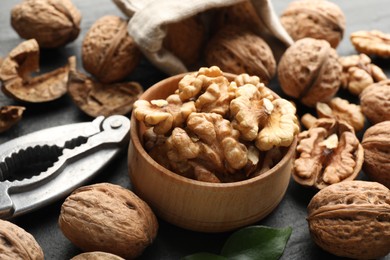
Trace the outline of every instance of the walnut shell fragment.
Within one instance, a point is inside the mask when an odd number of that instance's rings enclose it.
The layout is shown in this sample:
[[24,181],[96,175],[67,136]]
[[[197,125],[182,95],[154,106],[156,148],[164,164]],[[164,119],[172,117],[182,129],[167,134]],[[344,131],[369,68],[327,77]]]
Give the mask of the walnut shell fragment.
[[384,121],[368,128],[364,134],[362,142],[362,145],[364,149],[364,158],[363,169],[364,173],[368,175],[371,179],[380,183],[390,188],[390,131],[389,133],[390,125],[390,121]]
[[359,97],[360,101],[360,105],[363,113],[373,125],[374,124],[384,121],[390,120],[390,80],[385,80],[380,82],[372,84],[363,90]]
[[294,40],[298,40],[307,37],[318,39],[322,39],[328,41],[333,48],[336,48],[343,38],[345,29],[345,15],[338,5],[332,2],[324,0],[298,0],[291,2],[283,12],[280,18],[282,24],[286,30]]
[[378,30],[374,30],[370,31],[356,31],[350,35],[350,39],[353,45],[358,52],[367,54],[368,55],[374,55],[385,58],[390,57],[390,34],[386,34]]
[[261,81],[266,84],[274,77],[276,70],[276,62],[271,49],[267,43],[260,37],[249,30],[243,29],[237,26],[229,25],[220,29],[212,38],[208,43],[206,48],[205,55],[206,63],[210,66],[218,66],[223,71],[236,74],[248,73],[247,74],[260,77]]
[[44,254],[40,246],[32,235],[22,228],[16,225],[11,222],[0,219],[0,251],[2,259],[25,259],[44,260]]
[[141,52],[127,31],[127,21],[117,16],[111,15],[107,15],[98,19],[90,28],[86,34],[82,46],[82,60],[84,69],[90,73],[103,83],[109,83],[121,81],[132,72],[139,62],[141,57]]
[[37,42],[34,38],[23,42],[13,49],[4,60],[0,68],[0,79],[2,82],[2,91],[8,96],[17,100],[32,103],[38,103],[52,101],[62,97],[67,91],[67,84],[69,68],[69,64],[47,73],[45,73],[35,77],[30,77],[30,73],[38,71],[39,67],[39,47]]
[[23,1],[12,9],[11,14],[11,25],[19,35],[21,37],[25,39],[36,39],[41,48],[54,48],[66,45],[68,43],[73,41],[78,37],[80,30],[81,15],[79,11],[70,0],[29,0],[27,1]]
[[4,107],[0,107],[0,133],[7,131],[10,128],[20,121],[22,117],[22,115],[25,109],[25,107],[19,106],[2,106]]
[[295,181],[302,185],[322,189],[332,184],[348,180],[354,180],[358,175],[362,166],[364,158],[364,153],[363,148],[355,134],[353,128],[349,125],[342,121],[337,121],[334,119],[323,118],[317,120],[311,128],[298,134],[298,144],[296,150],[296,158],[294,162],[292,175]]
[[72,68],[69,73],[68,88],[68,92],[75,104],[84,112],[91,117],[108,116],[116,114],[125,115],[131,112],[134,103],[143,92],[142,86],[136,82],[128,82],[107,84],[101,83],[76,70],[75,57],[70,57],[70,63],[72,64]]
[[318,192],[311,200],[307,208],[308,214],[307,219],[311,236],[315,243],[324,250],[338,256],[356,259],[378,259],[385,256],[390,253],[390,190],[384,186],[375,182],[361,181],[347,181],[331,185]]
[[133,259],[141,255],[145,248],[152,243],[157,234],[158,224],[156,217],[148,205],[132,192],[120,186],[109,183],[100,183],[77,188],[71,195],[67,197],[62,206],[58,222],[62,232],[70,241],[85,252],[92,251],[101,251],[111,253],[122,257],[126,259]]
[[317,102],[328,102],[337,92],[340,86],[342,68],[338,60],[338,56],[335,49],[332,48],[327,41],[309,38],[304,38],[297,41],[285,51],[281,58],[278,68],[278,76],[279,82],[284,93],[299,100],[302,103],[310,107],[314,107]]

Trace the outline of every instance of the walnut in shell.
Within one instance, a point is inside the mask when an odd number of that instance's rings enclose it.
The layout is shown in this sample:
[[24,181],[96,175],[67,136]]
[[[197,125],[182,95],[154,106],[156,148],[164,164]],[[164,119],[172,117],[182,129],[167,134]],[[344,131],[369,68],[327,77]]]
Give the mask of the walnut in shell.
[[0,67],[0,81],[2,81],[2,91],[8,96],[21,101],[33,103],[38,103],[51,101],[62,97],[67,91],[67,84],[69,68],[69,64],[47,73],[45,73],[35,77],[31,77],[30,73],[38,71],[39,67],[39,47],[37,42],[34,38],[23,42],[14,48],[3,61]]
[[368,55],[374,55],[385,58],[390,56],[390,35],[382,32],[378,30],[374,30],[370,31],[356,31],[350,35],[350,39],[353,45],[358,52],[367,54]]
[[31,0],[27,1],[23,1],[12,9],[11,14],[11,24],[20,37],[27,39],[35,38],[41,48],[54,48],[62,46],[74,40],[78,37],[80,30],[81,15],[78,9],[74,5],[71,0]]
[[360,104],[362,111],[364,114],[372,124],[375,124],[383,121],[390,120],[390,80],[385,80],[380,82],[372,84],[364,89],[360,95]]
[[325,0],[297,0],[292,2],[291,2],[283,12],[280,18],[282,24],[293,39],[297,40],[308,37],[318,39],[322,39],[328,41],[333,48],[336,48],[342,39],[345,31],[345,15],[338,5],[332,2]]
[[124,260],[124,258],[118,256],[110,253],[97,251],[92,252],[82,253],[71,258],[70,260]]
[[246,30],[237,26],[227,25],[218,31],[207,44],[205,56],[206,61],[209,66],[218,66],[222,71],[237,74],[245,73],[251,75],[260,77],[261,81],[266,84],[274,77],[276,70],[276,62],[271,49],[263,39],[249,30]]
[[21,106],[2,106],[4,107],[0,107],[0,133],[7,131],[10,128],[20,121],[22,117],[22,115],[25,109],[25,107]]
[[200,17],[196,16],[191,17],[178,22],[172,23],[167,25],[167,33],[163,41],[163,46],[172,53],[176,56],[188,67],[195,64],[200,58],[203,45],[205,37],[205,29]]
[[284,93],[299,100],[303,104],[311,107],[315,106],[317,102],[327,102],[335,95],[339,88],[342,68],[338,60],[338,56],[335,50],[331,47],[327,41],[309,38],[305,38],[297,41],[285,51],[281,58],[278,68],[278,76],[279,82]]
[[349,125],[342,121],[337,121],[334,119],[323,118],[317,120],[311,128],[298,134],[298,144],[296,150],[296,158],[294,162],[292,175],[295,181],[302,185],[322,189],[333,184],[348,180],[354,180],[360,172],[364,158],[364,153],[363,148],[356,136],[353,128]]
[[326,251],[338,256],[356,259],[376,259],[387,255],[390,251],[390,190],[384,186],[375,182],[361,181],[346,181],[337,184],[331,185],[318,192],[311,200],[308,206],[308,215],[307,219],[311,236],[317,245]]
[[384,121],[368,128],[364,134],[362,142],[362,145],[364,149],[364,157],[363,170],[371,179],[380,183],[390,188],[390,131],[389,133],[390,125],[390,121]]
[[134,103],[143,92],[142,86],[136,82],[126,82],[106,84],[97,81],[80,72],[76,68],[75,58],[74,56],[69,59],[71,68],[69,73],[68,88],[68,92],[74,102],[83,112],[92,117],[105,116],[105,117],[117,114],[124,115],[129,114],[132,110]]
[[42,249],[33,236],[25,230],[11,222],[0,219],[0,251],[1,259],[25,259],[44,260],[44,255]]
[[130,74],[138,64],[140,60],[141,53],[132,38],[128,35],[127,28],[127,21],[117,16],[112,15],[108,15],[100,18],[91,26],[84,38],[82,46],[82,55],[83,67],[100,81],[104,83],[110,83],[120,81]]
[[59,225],[64,235],[75,245],[85,251],[101,251],[111,253],[122,257],[126,259],[133,259],[141,255],[145,248],[152,243],[157,234],[158,224],[156,217],[148,205],[131,191],[117,185],[109,183],[101,183],[77,188],[71,195],[67,197],[62,206],[59,218]]

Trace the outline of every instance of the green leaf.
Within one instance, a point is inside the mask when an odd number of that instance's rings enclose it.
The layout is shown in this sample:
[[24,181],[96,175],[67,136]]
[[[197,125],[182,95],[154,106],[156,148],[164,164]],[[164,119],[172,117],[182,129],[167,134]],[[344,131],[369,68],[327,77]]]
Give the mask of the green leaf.
[[219,255],[208,253],[195,253],[197,254],[190,255],[183,258],[181,259],[184,260],[228,260],[224,257]]
[[243,260],[251,260],[255,259],[270,260],[276,260],[280,258],[284,250],[288,240],[292,232],[292,227],[282,228],[272,228],[264,226],[249,226],[233,233],[228,239],[222,248],[221,255],[225,256],[230,260],[236,259]]

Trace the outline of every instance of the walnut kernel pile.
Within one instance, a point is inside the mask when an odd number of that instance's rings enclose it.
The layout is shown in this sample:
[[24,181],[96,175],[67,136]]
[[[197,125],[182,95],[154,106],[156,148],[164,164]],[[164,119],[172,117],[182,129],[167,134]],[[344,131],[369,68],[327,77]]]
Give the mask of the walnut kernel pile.
[[165,167],[183,176],[201,181],[214,182],[229,182],[242,180],[258,175],[263,167],[268,169],[275,165],[281,158],[285,148],[291,145],[299,129],[295,106],[290,102],[275,95],[262,83],[258,77],[245,74],[238,75],[231,81],[225,76],[219,67],[213,66],[208,68],[204,67],[193,73],[188,74],[179,82],[177,91],[163,100],[139,100],[135,102],[133,112],[136,119],[143,122],[149,127],[144,136],[145,148],[154,159]]

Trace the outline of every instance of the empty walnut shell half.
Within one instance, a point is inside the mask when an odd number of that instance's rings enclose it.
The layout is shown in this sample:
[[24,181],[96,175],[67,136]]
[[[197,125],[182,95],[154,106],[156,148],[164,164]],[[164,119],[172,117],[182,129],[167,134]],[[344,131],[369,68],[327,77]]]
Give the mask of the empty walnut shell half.
[[236,26],[228,25],[217,32],[208,43],[206,49],[206,61],[209,66],[218,66],[222,71],[237,74],[247,73],[247,74],[260,77],[261,81],[266,84],[274,77],[276,70],[276,62],[271,49],[263,39],[252,32]]
[[70,0],[31,0],[27,1],[23,1],[12,9],[11,14],[11,25],[19,35],[21,37],[25,39],[36,39],[41,48],[54,48],[62,46],[74,40],[78,37],[80,30],[81,15],[79,11]]
[[281,58],[278,68],[278,76],[279,82],[284,93],[299,100],[303,104],[311,107],[315,106],[317,102],[328,102],[336,93],[340,86],[342,68],[337,55],[336,50],[331,47],[327,41],[309,38],[305,38],[297,41],[285,51]]
[[343,38],[345,27],[345,15],[338,5],[329,1],[323,0],[298,0],[290,3],[281,15],[280,20],[282,24],[293,39],[298,40],[307,37],[318,39],[322,39],[328,41],[333,48],[336,48]]
[[308,206],[308,223],[311,236],[317,245],[326,251],[338,256],[356,259],[377,259],[390,253],[390,190],[384,186],[375,182],[361,181],[346,181],[337,184],[331,185],[318,192],[311,200]]
[[29,74],[39,70],[39,47],[37,42],[34,38],[23,42],[13,49],[3,61],[0,67],[0,79],[2,82],[2,91],[8,96],[20,101],[35,103],[48,102],[59,98],[66,94],[69,66],[67,65],[47,73],[31,78]]
[[22,228],[16,225],[11,222],[0,219],[0,249],[1,259],[25,259],[44,260],[44,254],[40,246],[32,235]]
[[128,35],[127,28],[127,21],[117,16],[112,15],[108,15],[100,18],[93,24],[87,33],[83,41],[82,48],[82,60],[84,69],[96,77],[100,82],[107,83],[116,82],[122,80],[131,73],[140,61],[141,53],[132,38]]
[[374,125],[368,128],[364,134],[362,142],[362,145],[364,149],[364,159],[363,170],[371,179],[380,183],[390,188],[390,131],[389,133],[390,125],[390,121],[385,121]]
[[345,122],[327,118],[321,118],[316,121],[311,128],[298,134],[298,144],[296,150],[296,158],[294,162],[292,175],[295,181],[302,185],[322,189],[332,184],[338,183],[347,180],[354,180],[358,175],[362,166],[364,158],[364,153],[363,148],[355,134],[354,129]]
[[71,69],[69,73],[68,88],[68,92],[75,104],[84,112],[91,117],[108,116],[116,114],[125,115],[131,112],[134,103],[143,92],[142,86],[136,82],[129,82],[105,84],[99,82],[76,70],[75,58],[74,56],[70,58]]
[[377,83],[372,84],[363,90],[359,97],[360,101],[360,105],[363,113],[373,125],[374,124],[384,121],[390,120],[390,80],[385,80]]
[[2,106],[4,107],[0,107],[0,133],[7,131],[10,128],[20,121],[22,117],[22,115],[25,109],[25,107],[19,106]]

